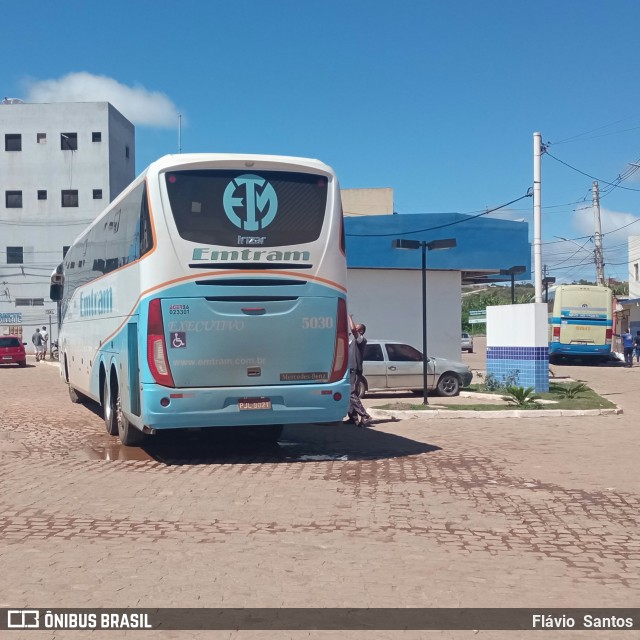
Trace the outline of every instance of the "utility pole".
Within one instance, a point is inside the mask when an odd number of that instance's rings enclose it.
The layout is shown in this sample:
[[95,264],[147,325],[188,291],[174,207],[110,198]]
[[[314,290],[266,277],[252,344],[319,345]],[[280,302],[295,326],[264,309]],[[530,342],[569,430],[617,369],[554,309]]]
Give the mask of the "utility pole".
[[595,222],[595,247],[594,252],[595,256],[596,276],[596,281],[599,286],[604,286],[604,266],[602,246],[601,221],[600,218],[599,191],[599,186],[597,181],[593,181],[593,206]]
[[542,273],[541,240],[541,156],[542,152],[541,133],[537,132],[533,134],[534,150],[534,180],[533,185],[534,245],[534,273],[535,295],[535,302],[542,302]]

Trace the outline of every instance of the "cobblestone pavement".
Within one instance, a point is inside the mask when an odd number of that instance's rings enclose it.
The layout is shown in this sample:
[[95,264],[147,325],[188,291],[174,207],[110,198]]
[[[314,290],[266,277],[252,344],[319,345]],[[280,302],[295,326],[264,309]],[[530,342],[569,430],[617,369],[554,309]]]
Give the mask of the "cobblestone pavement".
[[[321,425],[287,427],[278,446],[257,448],[198,432],[158,437],[143,449],[125,449],[104,432],[98,407],[72,405],[53,363],[37,363],[31,358],[27,369],[0,368],[0,606],[23,607],[225,606],[234,607],[634,607],[640,599],[640,485],[637,467],[640,367],[565,367],[555,374],[584,380],[625,408],[622,416],[532,419],[379,421],[373,429]],[[434,633],[348,632],[348,638],[525,637],[525,632]],[[147,632],[162,637],[309,637],[309,633]],[[36,633],[25,637],[79,637],[70,632]],[[585,637],[584,632],[563,632],[562,638]],[[313,637],[337,638],[334,632],[315,632]]]

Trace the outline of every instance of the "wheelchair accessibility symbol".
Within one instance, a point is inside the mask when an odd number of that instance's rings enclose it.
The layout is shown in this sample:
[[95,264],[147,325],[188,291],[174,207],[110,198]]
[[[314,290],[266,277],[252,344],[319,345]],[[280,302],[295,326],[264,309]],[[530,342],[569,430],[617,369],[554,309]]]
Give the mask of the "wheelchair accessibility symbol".
[[186,337],[186,332],[171,332],[171,344],[172,348],[186,348],[187,344]]

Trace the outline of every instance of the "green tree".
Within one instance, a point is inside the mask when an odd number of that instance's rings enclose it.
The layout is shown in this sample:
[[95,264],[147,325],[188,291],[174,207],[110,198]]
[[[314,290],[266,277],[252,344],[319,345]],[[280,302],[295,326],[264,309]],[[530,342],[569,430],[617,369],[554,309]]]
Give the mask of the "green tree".
[[[483,324],[469,324],[469,310],[484,310],[488,306],[496,306],[500,305],[511,304],[511,290],[510,286],[495,286],[487,290],[467,294],[462,297],[461,311],[462,329],[463,331],[475,334],[484,334],[487,326]],[[534,289],[529,285],[516,285],[515,290],[515,303],[520,304],[529,303],[534,294]]]

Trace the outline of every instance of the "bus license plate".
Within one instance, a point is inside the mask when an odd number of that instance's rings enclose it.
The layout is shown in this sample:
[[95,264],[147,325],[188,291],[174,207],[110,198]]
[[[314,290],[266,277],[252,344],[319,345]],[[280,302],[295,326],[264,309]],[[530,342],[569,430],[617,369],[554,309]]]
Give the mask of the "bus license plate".
[[242,398],[238,400],[238,406],[239,410],[268,410],[272,409],[271,398],[259,397],[257,398]]

